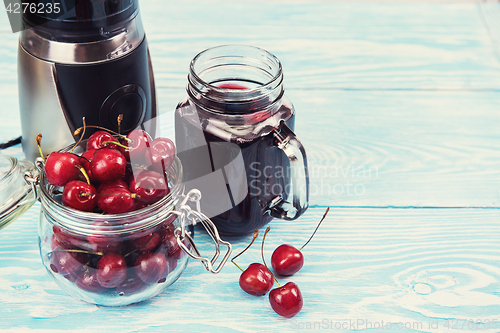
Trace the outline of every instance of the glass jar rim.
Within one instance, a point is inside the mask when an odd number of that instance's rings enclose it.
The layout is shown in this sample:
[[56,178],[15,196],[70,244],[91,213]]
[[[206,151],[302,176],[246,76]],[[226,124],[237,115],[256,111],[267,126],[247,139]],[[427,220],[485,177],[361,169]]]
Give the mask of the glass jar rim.
[[[283,95],[283,75],[282,64],[276,56],[261,48],[247,45],[228,44],[212,47],[200,52],[192,60],[189,67],[188,84],[188,93],[197,100],[206,99],[211,107],[209,111],[224,112],[228,103],[235,105],[239,104],[243,107],[233,109],[231,113],[236,114],[253,112],[257,109],[274,102]],[[226,80],[239,80],[254,84],[254,86],[244,89],[221,87],[216,85],[217,81],[208,80],[203,77],[206,73],[210,75],[226,66],[236,67],[235,65],[248,69],[256,69],[254,75],[261,74],[263,78],[258,81],[254,79],[238,78],[226,78]]]
[[[57,201],[50,193],[50,189],[55,187],[48,183],[44,172],[40,172],[40,179],[39,186],[41,194],[40,198],[42,202],[42,210],[51,217],[51,221],[60,226],[81,234],[90,234],[113,235],[133,232],[139,230],[150,228],[165,221],[171,214],[184,192],[183,173],[181,162],[177,155],[167,173],[173,181],[173,185],[168,194],[158,201],[144,208],[130,212],[118,214],[100,214],[89,212],[84,212],[65,206]],[[74,146],[72,145],[60,150],[60,152],[68,151]],[[98,225],[97,222],[106,222],[105,225]]]

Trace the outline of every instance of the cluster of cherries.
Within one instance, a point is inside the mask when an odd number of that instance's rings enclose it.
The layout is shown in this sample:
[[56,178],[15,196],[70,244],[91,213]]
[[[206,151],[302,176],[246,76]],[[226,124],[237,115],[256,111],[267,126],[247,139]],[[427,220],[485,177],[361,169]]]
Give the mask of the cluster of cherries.
[[[301,311],[303,304],[303,300],[301,292],[297,285],[293,282],[289,282],[282,286],[279,283],[266,265],[263,252],[265,238],[271,228],[267,226],[262,242],[261,252],[263,264],[259,263],[251,263],[245,271],[233,261],[246,251],[253,243],[258,236],[258,229],[254,233],[253,238],[249,245],[231,260],[242,272],[239,280],[239,284],[242,289],[249,294],[257,296],[262,296],[269,292],[269,301],[274,311],[280,315],[286,317],[292,317]],[[299,271],[303,266],[304,262],[304,258],[301,251],[311,240],[328,213],[328,208],[308,241],[299,249],[291,245],[285,244],[281,245],[275,249],[271,257],[271,264],[276,275],[284,277],[293,275]],[[275,282],[276,281],[278,288],[271,290]]]
[[[45,177],[50,184],[56,187],[63,187],[62,196],[63,205],[82,211],[101,214],[102,220],[91,225],[91,232],[84,234],[71,232],[54,224],[52,238],[47,240],[51,246],[52,251],[49,255],[51,269],[77,285],[80,289],[91,292],[100,293],[112,290],[121,295],[128,295],[142,291],[151,284],[164,283],[171,272],[177,267],[177,263],[184,255],[183,249],[179,248],[172,223],[177,217],[173,215],[153,228],[119,236],[108,232],[111,228],[104,215],[126,213],[140,209],[155,203],[169,193],[167,173],[175,157],[175,147],[171,139],[159,137],[153,140],[147,132],[140,130],[134,130],[126,136],[117,134],[118,139],[107,131],[99,130],[90,136],[86,144],[86,149],[80,156],[71,152],[53,152],[47,156],[44,167]],[[36,138],[39,145],[41,137]]]
[[71,152],[54,152],[48,155],[44,168],[46,180],[52,185],[64,188],[62,196],[62,203],[67,206],[81,211],[90,212],[94,211],[112,214],[125,213],[136,210],[155,203],[169,193],[169,189],[166,175],[175,158],[175,147],[171,139],[160,137],[152,140],[149,134],[142,130],[134,130],[126,136],[122,136],[122,143],[107,131],[100,130],[90,136],[86,144],[86,151],[79,156]]
[[185,254],[177,243],[172,223],[175,215],[155,228],[146,230],[142,232],[120,237],[97,233],[106,229],[106,222],[98,223],[94,225],[95,234],[85,235],[72,234],[57,226],[53,226],[53,233],[50,242],[52,251],[50,255],[50,267],[53,272],[60,274],[70,281],[75,283],[77,287],[88,292],[99,293],[114,291],[120,296],[136,294],[152,284],[164,283],[169,275],[177,267],[177,263]]

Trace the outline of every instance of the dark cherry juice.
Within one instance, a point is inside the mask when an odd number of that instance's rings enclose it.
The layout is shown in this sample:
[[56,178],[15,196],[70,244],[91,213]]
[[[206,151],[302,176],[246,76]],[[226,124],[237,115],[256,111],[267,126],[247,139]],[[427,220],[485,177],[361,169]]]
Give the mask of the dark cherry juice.
[[249,89],[245,86],[237,83],[225,83],[217,85],[220,88],[229,89],[233,89],[242,90]]
[[183,179],[187,190],[195,188],[201,192],[201,211],[213,220],[220,233],[234,235],[248,234],[265,225],[274,218],[296,220],[308,208],[309,184],[305,149],[293,131],[294,123],[294,107],[284,93],[282,65],[279,60],[269,52],[252,46],[236,45],[222,45],[202,51],[191,60],[188,76],[187,95],[178,105],[175,114],[175,121],[177,154],[182,163],[184,172]]
[[[228,137],[224,134],[218,135],[210,119],[203,119],[199,113],[200,109],[189,100],[179,103],[175,117],[176,141],[178,156],[182,162],[187,190],[194,186],[202,191],[201,209],[216,225],[221,234],[243,234],[250,233],[271,221],[273,217],[268,214],[265,208],[273,199],[289,190],[290,184],[289,160],[285,154],[273,144],[273,135],[266,135],[272,128],[251,140],[241,140],[237,137]],[[280,108],[280,113],[286,115],[285,123],[293,130],[294,124],[293,109],[284,103]],[[218,86],[227,89],[247,89],[241,85],[232,83]],[[218,128],[229,124],[217,123]]]

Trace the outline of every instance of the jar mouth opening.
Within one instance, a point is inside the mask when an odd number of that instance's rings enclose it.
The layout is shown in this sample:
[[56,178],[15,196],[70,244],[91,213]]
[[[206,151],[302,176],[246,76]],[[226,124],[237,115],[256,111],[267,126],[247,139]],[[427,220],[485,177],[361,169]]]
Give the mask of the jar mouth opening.
[[[203,104],[208,104],[210,109],[237,114],[253,112],[258,108],[271,103],[280,97],[283,93],[283,75],[281,63],[277,57],[265,50],[256,47],[243,45],[222,45],[202,51],[191,60],[188,78],[188,93],[196,100],[201,100]],[[243,106],[238,109],[238,105]]]
[[[43,171],[40,175],[40,188],[42,193],[41,199],[44,204],[42,207],[46,213],[52,218],[53,222],[81,234],[118,234],[130,232],[150,227],[163,222],[171,216],[171,212],[175,207],[184,190],[182,164],[177,156],[167,172],[167,176],[170,192],[160,200],[148,206],[141,209],[125,213],[117,214],[101,214],[90,212],[84,212],[65,206],[53,197],[52,192],[58,188],[48,183]],[[72,145],[60,150],[60,152],[67,152],[74,146]],[[85,147],[86,140],[83,140],[79,147]],[[101,223],[98,228],[94,228],[97,222]],[[82,148],[78,148],[74,151],[78,156],[78,150]],[[101,222],[105,222],[104,226]]]

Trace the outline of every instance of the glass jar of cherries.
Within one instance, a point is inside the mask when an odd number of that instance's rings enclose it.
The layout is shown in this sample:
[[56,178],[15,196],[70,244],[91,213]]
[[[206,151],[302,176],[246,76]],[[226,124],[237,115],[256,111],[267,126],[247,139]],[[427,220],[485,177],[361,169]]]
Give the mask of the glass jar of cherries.
[[[48,168],[48,163],[39,158],[36,164],[41,174],[36,179],[41,206],[39,229],[39,239],[40,253],[44,265],[57,284],[69,294],[89,303],[108,306],[121,306],[146,300],[158,294],[177,280],[186,268],[189,257],[201,260],[207,269],[214,273],[218,273],[229,257],[232,245],[220,239],[212,222],[199,212],[200,191],[194,190],[184,195],[182,168],[179,158],[175,157],[170,167],[164,172],[169,191],[159,200],[149,205],[144,205],[124,212],[109,214],[83,211],[64,204],[65,194],[61,187],[55,186],[49,182],[43,168]],[[193,242],[193,225],[201,221],[216,243],[216,254],[211,260],[201,256]],[[220,244],[227,245],[228,251],[217,267],[213,268],[219,254]],[[84,152],[85,141],[74,150],[72,146],[62,150],[78,156]],[[86,200],[85,195],[80,194],[79,199]],[[127,196],[122,193],[116,196]]]

